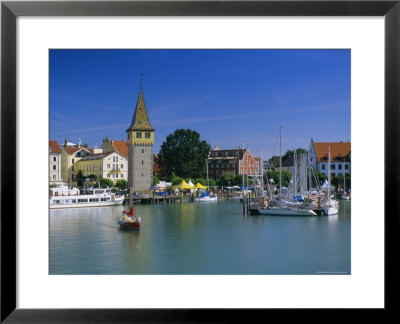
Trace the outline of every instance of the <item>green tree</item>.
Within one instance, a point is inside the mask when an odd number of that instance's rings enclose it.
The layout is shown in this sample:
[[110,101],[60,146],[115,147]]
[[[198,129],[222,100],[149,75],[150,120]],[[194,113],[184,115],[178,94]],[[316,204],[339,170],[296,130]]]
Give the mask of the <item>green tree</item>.
[[115,184],[115,188],[116,187],[120,189],[126,189],[128,186],[128,182],[124,179],[119,179],[121,180],[117,180]]
[[216,181],[213,179],[209,179],[208,182],[209,182],[209,186],[212,187],[216,186]]
[[113,181],[109,179],[101,178],[99,178],[98,181],[100,187],[102,188],[113,187],[114,185]]
[[97,176],[95,174],[91,174],[85,177],[90,179],[90,181],[96,181],[97,180]]
[[166,175],[174,173],[184,178],[193,178],[204,177],[206,169],[205,162],[209,154],[210,146],[205,140],[200,140],[200,134],[194,130],[186,129],[177,129],[173,134],[169,134],[161,146],[159,154],[161,167],[164,167]]
[[[283,156],[282,157],[282,161],[287,159],[288,158],[292,157],[294,153],[294,150],[287,150]],[[301,148],[297,148],[296,151],[297,154],[301,154],[309,152],[305,149]]]
[[171,178],[172,187],[173,186],[180,184],[182,181],[184,179],[173,174]]
[[83,175],[83,171],[81,170],[79,170],[76,176],[77,185],[78,187],[82,187],[83,185],[84,179],[85,179]]
[[217,185],[219,186],[223,186],[234,185],[234,184],[236,180],[236,175],[235,173],[227,172],[223,172],[219,177],[217,180]]
[[[267,172],[267,179],[265,180],[273,179],[276,186],[277,185],[279,188],[279,179],[280,173],[278,169],[277,171],[273,171]],[[282,186],[287,188],[291,179],[292,175],[291,173],[285,170],[282,170]]]
[[315,174],[319,185],[321,185],[325,180],[326,178],[327,180],[327,176],[324,174],[318,171],[315,171]]
[[153,176],[153,186],[156,186],[159,182],[160,181],[158,177],[157,176]]
[[204,186],[206,186],[207,182],[206,179],[202,178],[196,178],[195,180],[195,184],[199,183]]

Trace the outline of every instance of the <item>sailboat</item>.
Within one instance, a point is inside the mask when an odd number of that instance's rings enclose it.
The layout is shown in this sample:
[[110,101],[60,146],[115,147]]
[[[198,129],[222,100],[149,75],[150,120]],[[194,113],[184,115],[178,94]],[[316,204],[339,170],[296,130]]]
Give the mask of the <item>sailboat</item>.
[[133,176],[133,172],[130,172],[131,181],[130,182],[129,203],[131,207],[129,211],[123,210],[122,213],[122,218],[118,222],[121,228],[126,229],[140,230],[142,226],[142,224],[141,217],[138,217],[134,215],[133,197],[133,182],[132,178]]
[[331,184],[330,165],[331,156],[330,153],[330,146],[328,146],[328,178],[327,197],[326,202],[323,204],[322,208],[323,210],[325,215],[337,215],[338,213],[338,201],[334,199],[331,199]]
[[218,200],[218,198],[216,194],[210,194],[209,189],[209,185],[208,170],[208,159],[206,159],[206,169],[207,175],[206,173],[207,179],[207,187],[208,191],[207,191],[194,199],[197,202],[217,202]]
[[274,201],[270,200],[269,204],[265,207],[258,208],[259,215],[280,216],[316,216],[317,214],[308,206],[297,201],[296,202],[284,201],[282,198],[282,178],[281,174],[282,166],[282,156],[281,152],[282,134],[282,125],[280,128],[280,164],[279,185],[280,183],[279,192],[279,201]]
[[341,200],[349,200],[350,198],[350,196],[346,194],[345,178],[346,174],[344,172],[344,192],[341,196]]

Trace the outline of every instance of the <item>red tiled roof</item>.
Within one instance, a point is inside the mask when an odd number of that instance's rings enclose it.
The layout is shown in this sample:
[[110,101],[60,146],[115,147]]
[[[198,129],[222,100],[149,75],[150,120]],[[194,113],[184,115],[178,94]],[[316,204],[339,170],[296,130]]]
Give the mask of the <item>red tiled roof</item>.
[[53,153],[60,153],[62,152],[57,142],[58,141],[50,140],[49,143],[50,152]]
[[351,143],[349,142],[313,142],[317,158],[317,161],[326,161],[328,156],[328,148],[330,148],[331,161],[338,160],[340,160],[344,158],[349,156],[351,152]]
[[119,153],[125,157],[128,158],[128,148],[127,141],[119,140],[112,140],[112,142],[114,145],[114,146]]

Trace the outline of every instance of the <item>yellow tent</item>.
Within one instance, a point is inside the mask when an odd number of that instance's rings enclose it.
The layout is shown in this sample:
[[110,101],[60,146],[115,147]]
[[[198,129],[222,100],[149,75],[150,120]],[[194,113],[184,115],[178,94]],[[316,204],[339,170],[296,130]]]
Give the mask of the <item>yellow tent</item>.
[[183,189],[198,189],[194,186],[189,184],[185,184],[187,185],[183,186]]
[[198,182],[195,187],[198,189],[202,189],[207,190],[207,187],[202,185]]
[[184,186],[187,186],[187,182],[186,184],[185,180],[181,180],[183,181],[178,185],[174,186],[174,188],[179,188],[181,190],[187,188]]

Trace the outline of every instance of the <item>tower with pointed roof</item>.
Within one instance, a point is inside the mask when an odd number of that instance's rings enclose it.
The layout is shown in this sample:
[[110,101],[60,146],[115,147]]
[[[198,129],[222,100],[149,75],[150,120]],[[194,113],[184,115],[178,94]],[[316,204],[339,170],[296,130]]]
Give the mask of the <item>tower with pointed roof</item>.
[[132,121],[129,127],[126,131],[127,135],[128,153],[128,186],[131,192],[132,193],[144,190],[149,190],[152,188],[153,180],[153,153],[154,135],[155,129],[151,126],[144,99],[141,84],[139,94],[139,95]]

